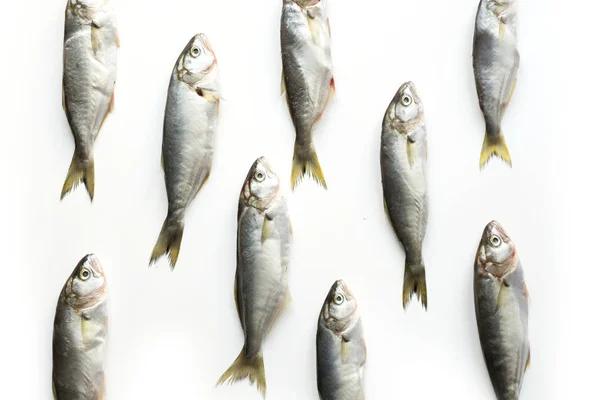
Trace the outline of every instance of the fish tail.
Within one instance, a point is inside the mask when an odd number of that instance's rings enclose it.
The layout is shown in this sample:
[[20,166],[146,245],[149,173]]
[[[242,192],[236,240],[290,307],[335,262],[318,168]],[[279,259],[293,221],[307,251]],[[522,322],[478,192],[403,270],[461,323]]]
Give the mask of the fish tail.
[[296,141],[294,148],[294,153],[292,165],[291,185],[293,190],[305,175],[309,175],[319,184],[324,188],[327,189],[327,185],[315,150],[312,144],[307,150],[304,146],[300,146]]
[[403,290],[403,306],[405,310],[410,302],[413,294],[415,294],[418,300],[422,303],[423,307],[427,310],[427,292],[425,268],[425,264],[421,261],[417,263],[411,263],[407,262],[405,266]]
[[168,215],[163,225],[157,241],[154,247],[149,264],[151,265],[157,261],[162,255],[167,255],[171,269],[174,269],[178,259],[184,228],[183,222],[170,218]]
[[93,202],[94,195],[95,179],[94,160],[92,159],[85,161],[81,159],[77,150],[76,150],[73,156],[61,193],[61,200],[71,191],[77,187],[83,180],[90,198]]
[[501,131],[498,131],[497,135],[490,137],[486,131],[486,133],[481,152],[480,160],[479,164],[482,171],[493,156],[497,156],[507,163],[508,165],[512,167],[512,163],[508,149],[506,145],[504,137]]
[[266,395],[266,380],[262,352],[252,357],[247,357],[244,347],[237,358],[225,373],[218,380],[217,385],[220,385],[226,382],[230,384],[240,381],[247,377],[252,385],[256,382],[257,389],[265,399]]

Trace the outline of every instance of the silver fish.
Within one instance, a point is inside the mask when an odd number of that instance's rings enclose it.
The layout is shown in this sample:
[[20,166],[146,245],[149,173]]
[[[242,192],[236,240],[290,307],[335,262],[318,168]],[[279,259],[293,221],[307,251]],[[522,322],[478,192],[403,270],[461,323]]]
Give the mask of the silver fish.
[[422,246],[426,230],[428,215],[428,199],[425,172],[427,156],[427,144],[423,105],[412,82],[407,82],[400,87],[387,110],[383,122],[380,159],[384,200],[384,205],[396,234],[406,252],[403,293],[403,306],[406,310],[413,292],[427,309],[427,293],[425,269],[422,253]]
[[183,233],[186,210],[209,177],[212,163],[219,105],[219,82],[217,60],[207,37],[202,33],[192,38],[181,53],[174,67],[170,80],[164,122],[162,157],[168,201],[168,213],[150,259],[150,265],[164,254],[168,255],[171,268],[175,267],[179,254]]
[[312,141],[312,133],[314,125],[320,118],[335,90],[331,59],[329,19],[326,12],[325,0],[283,0],[280,36],[283,68],[282,73],[282,93],[286,91],[288,105],[296,133],[292,169],[291,184],[293,190],[305,175],[310,175],[323,187],[328,188]]
[[267,394],[262,349],[262,344],[276,318],[289,301],[287,274],[290,258],[292,231],[286,200],[280,193],[279,179],[270,167],[265,158],[261,157],[254,162],[247,176],[241,191],[238,210],[237,265],[234,292],[239,319],[244,332],[244,345],[239,355],[232,365],[219,379],[218,385],[227,381],[231,383],[248,378],[251,384],[255,382],[263,397]]
[[498,222],[492,221],[486,227],[482,236],[474,266],[474,294],[476,314],[481,346],[487,367],[497,398],[501,400],[518,400],[524,374],[530,363],[530,346],[528,336],[528,292],[524,277],[523,269],[514,244]]
[[366,361],[366,346],[363,334],[361,318],[358,309],[357,302],[344,281],[338,280],[332,286],[325,300],[319,317],[317,335],[317,378],[319,395],[322,400],[364,400],[364,369]]
[[105,396],[105,348],[107,333],[107,285],[102,266],[95,255],[91,254],[84,257],[75,268],[62,289],[56,309],[53,336],[53,368],[52,377],[54,397],[57,400],[103,400]]
[[480,159],[480,168],[483,169],[492,156],[497,156],[512,166],[512,161],[502,132],[501,123],[504,113],[509,103],[515,87],[520,58],[517,48],[517,23],[516,0],[481,0],[476,19],[473,49],[473,63],[476,85],[480,106],[484,116],[486,125],[485,139],[482,148]]
[[114,108],[114,89],[117,71],[117,49],[119,45],[115,13],[108,0],[69,0],[66,5],[63,61],[64,65],[63,76],[63,105],[75,142],[75,151],[61,193],[61,200],[83,180],[91,200],[93,200],[95,183],[93,149],[94,143],[107,116]]

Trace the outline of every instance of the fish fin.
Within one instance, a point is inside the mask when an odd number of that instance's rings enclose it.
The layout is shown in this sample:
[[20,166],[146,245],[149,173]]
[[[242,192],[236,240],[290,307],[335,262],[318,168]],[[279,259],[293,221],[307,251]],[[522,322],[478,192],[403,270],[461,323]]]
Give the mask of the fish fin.
[[280,95],[282,95],[286,92],[286,88],[285,79],[284,71],[282,68],[281,78]]
[[100,40],[98,36],[100,35],[99,29],[100,27],[97,23],[96,21],[92,21],[91,30],[91,39],[92,49],[95,56],[98,50],[99,50],[99,46]]
[[499,33],[498,40],[500,43],[503,39],[506,27],[505,28],[505,24],[501,19],[499,22]]
[[323,173],[316,153],[312,145],[307,152],[295,143],[292,167],[292,171],[291,182],[292,190],[294,190],[298,184],[306,174],[310,176],[325,189],[327,189],[327,185]]
[[273,224],[272,219],[266,212],[265,214],[262,230],[261,233],[261,244],[262,244],[269,238],[273,236]]
[[329,18],[327,19],[328,31],[329,36],[331,39],[331,29],[330,20]]
[[79,159],[77,150],[75,150],[61,193],[61,200],[72,190],[76,188],[82,181],[85,185],[91,201],[93,201],[94,196],[95,178],[94,160],[93,159],[87,162],[84,162]]
[[427,293],[425,267],[423,262],[412,264],[407,263],[405,266],[403,290],[403,308],[406,310],[411,300],[413,293],[417,298],[422,304],[426,311],[427,309]]
[[270,325],[267,330],[267,335],[271,330],[275,324],[283,313],[288,307],[291,303],[292,299],[291,295],[289,291],[289,287],[286,287],[286,291],[282,300],[274,316]]
[[107,109],[107,110],[103,118],[98,127],[98,129],[95,133],[94,139],[97,139],[102,128],[109,114],[113,112],[115,107],[114,102],[115,102],[115,98],[114,89],[111,95]]
[[100,390],[97,397],[97,400],[105,400],[106,398],[106,378],[103,374]]
[[243,327],[242,318],[242,311],[240,306],[240,302],[239,300],[240,298],[238,290],[238,272],[236,268],[236,270],[234,284],[234,298],[235,300],[236,308],[240,322],[240,323]]
[[[208,180],[210,176],[211,172],[211,167],[209,167],[205,177],[201,184],[199,185],[198,189],[194,195],[193,199],[194,198],[195,199],[198,194],[201,190]],[[162,163],[162,160],[161,161]]]
[[528,350],[528,355],[524,371],[527,372],[530,367],[531,363],[531,349],[529,345]]
[[414,147],[415,147],[414,143],[410,140],[407,140],[406,150],[407,152],[407,157],[411,170],[413,169],[415,158],[415,153],[414,155],[415,150]]
[[497,137],[490,138],[486,132],[484,141],[481,152],[479,165],[482,171],[493,156],[497,156],[508,164],[508,165],[512,167],[512,163],[508,149],[506,146],[505,140],[502,132],[499,132]]
[[65,113],[67,112],[66,100],[64,88],[63,86],[62,93],[62,106]]
[[501,307],[504,301],[504,294],[506,290],[505,288],[509,285],[505,282],[507,281],[502,281],[501,284],[501,286],[499,290],[496,304],[496,308],[495,311],[498,312],[498,311]]
[[161,153],[160,165],[164,172],[164,155]]
[[343,335],[341,337],[341,350],[340,352],[342,363],[345,363],[346,356],[348,351],[348,344],[350,340]]
[[119,47],[120,49],[121,45],[119,31],[117,30],[115,30],[115,43],[118,49]]
[[160,233],[151,255],[149,265],[151,265],[157,261],[162,255],[167,255],[170,266],[173,271],[175,267],[178,259],[184,228],[183,222],[179,222],[170,218],[167,216],[163,225]]
[[246,378],[248,378],[251,384],[256,383],[258,390],[265,399],[266,395],[266,382],[262,352],[249,359],[245,353],[245,347],[244,347],[237,358],[229,368],[218,380],[217,385],[218,386],[226,382],[230,384],[240,381]]
[[294,231],[293,233],[293,228],[290,217],[288,217],[288,224],[291,237],[292,235],[293,237]]
[[326,101],[322,111],[318,114],[314,122],[318,122],[322,117],[322,116],[335,95],[336,90],[335,85],[334,79],[332,76],[330,83],[329,91],[328,93],[328,97]]
[[389,211],[386,199],[384,196],[383,202],[385,213],[390,224],[392,224],[392,222]]

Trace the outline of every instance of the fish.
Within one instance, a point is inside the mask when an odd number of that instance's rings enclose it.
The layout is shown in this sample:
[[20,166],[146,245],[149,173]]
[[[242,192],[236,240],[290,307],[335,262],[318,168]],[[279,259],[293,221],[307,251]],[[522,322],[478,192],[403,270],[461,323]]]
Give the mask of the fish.
[[331,35],[325,0],[283,0],[280,35],[282,62],[282,94],[286,92],[287,102],[296,134],[292,166],[291,185],[293,190],[306,175],[310,176],[326,190],[327,186],[312,139],[312,133],[315,123],[320,119],[335,91],[331,53]]
[[427,140],[423,105],[412,82],[406,82],[399,89],[390,104],[383,119],[380,157],[384,203],[384,207],[395,232],[405,251],[405,265],[403,291],[403,308],[407,308],[414,293],[427,310],[427,292],[425,268],[422,252],[423,242],[426,232],[428,216],[428,200],[426,176],[425,172],[427,160]]
[[230,368],[219,378],[217,386],[225,382],[232,383],[248,378],[251,384],[256,383],[258,391],[266,397],[266,381],[262,349],[262,344],[274,322],[291,300],[288,289],[288,271],[292,238],[292,229],[285,197],[281,194],[279,178],[271,168],[266,158],[261,157],[254,162],[247,175],[239,197],[237,240],[237,264],[234,288],[234,296],[240,323],[244,332],[244,345],[239,355]]
[[481,347],[490,378],[498,400],[518,400],[525,372],[530,364],[530,346],[528,335],[529,294],[524,277],[524,271],[514,243],[500,224],[493,220],[486,227],[482,235],[474,265],[474,297],[477,322]]
[[214,149],[220,99],[219,88],[219,74],[216,56],[206,35],[200,34],[193,36],[181,53],[176,62],[171,75],[165,112],[162,149],[162,161],[168,201],[168,212],[150,259],[150,266],[163,255],[167,255],[171,269],[175,268],[179,255],[184,230],[185,216],[188,207],[209,178],[211,170]]
[[520,63],[520,55],[517,49],[517,21],[516,0],[481,0],[478,9],[475,26],[473,49],[473,65],[477,92],[481,109],[485,120],[486,130],[479,163],[480,169],[484,169],[491,158],[497,156],[512,167],[512,161],[505,140],[501,125],[504,113],[510,101],[516,85],[518,68]]
[[108,329],[107,294],[107,283],[102,266],[96,255],[90,254],[81,259],[67,280],[61,292],[57,303],[54,323],[52,347],[53,361],[52,379],[54,398],[58,400],[105,400],[105,372],[106,342]]
[[105,120],[114,107],[114,94],[117,72],[117,55],[120,44],[117,28],[116,14],[109,0],[68,0],[65,12],[65,27],[64,34],[62,103],[75,143],[74,153],[61,193],[61,200],[83,181],[91,201],[93,201],[95,188],[95,172],[93,152],[94,144]]
[[338,280],[332,286],[324,302],[318,321],[317,340],[317,379],[319,396],[321,400],[365,400],[364,381],[364,371],[366,360],[366,346],[363,331],[361,318],[356,300],[346,284],[343,280]]

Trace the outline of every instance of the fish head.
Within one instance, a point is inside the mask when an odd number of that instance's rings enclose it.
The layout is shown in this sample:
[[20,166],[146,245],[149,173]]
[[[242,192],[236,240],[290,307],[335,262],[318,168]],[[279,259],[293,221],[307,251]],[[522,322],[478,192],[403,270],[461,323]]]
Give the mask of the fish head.
[[279,192],[280,185],[279,178],[272,169],[265,157],[259,157],[253,164],[249,171],[244,184],[241,195],[245,203],[249,206],[263,210],[267,209]]
[[392,101],[390,109],[390,118],[396,121],[400,124],[407,124],[412,122],[421,118],[423,114],[423,105],[412,82],[406,82],[400,87]]
[[343,280],[337,280],[332,286],[324,303],[321,313],[321,317],[328,329],[338,333],[344,332],[348,328],[350,324],[358,314],[358,308],[356,300],[346,284]]
[[502,278],[514,270],[517,265],[517,252],[514,244],[501,225],[496,221],[491,221],[486,227],[482,235],[477,257],[478,268],[498,278]]
[[103,269],[96,255],[90,254],[84,257],[76,266],[64,287],[64,295],[68,304],[77,309],[82,309],[91,307],[101,300],[106,293],[106,281]]
[[213,72],[217,64],[216,57],[208,39],[206,35],[202,33],[194,36],[188,43],[181,54],[176,65],[176,69],[179,80],[193,86],[197,86],[207,80],[211,78]]

